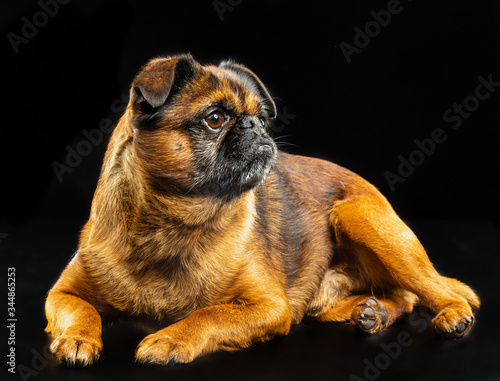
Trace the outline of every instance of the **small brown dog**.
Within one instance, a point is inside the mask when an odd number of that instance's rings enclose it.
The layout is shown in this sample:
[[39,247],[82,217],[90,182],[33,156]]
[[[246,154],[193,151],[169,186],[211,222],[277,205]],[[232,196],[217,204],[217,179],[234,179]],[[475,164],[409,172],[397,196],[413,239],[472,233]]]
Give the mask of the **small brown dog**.
[[139,344],[135,358],[142,363],[189,362],[200,356],[218,350],[233,350],[288,333],[291,326],[304,320],[349,322],[362,332],[377,333],[420,304],[437,313],[432,323],[437,334],[454,339],[465,335],[472,326],[479,299],[466,284],[438,275],[413,232],[404,224],[376,188],[352,172],[329,162],[281,153],[266,131],[276,113],[275,104],[261,81],[249,69],[228,60],[217,66],[201,66],[189,54],[152,60],[139,73],[132,84],[129,105],[111,137],[87,224],[82,232],[78,251],[49,293],[46,303],[47,329],[53,339],[51,349],[57,358],[70,364],[87,365],[98,359],[102,350],[102,322],[129,318],[158,329]]

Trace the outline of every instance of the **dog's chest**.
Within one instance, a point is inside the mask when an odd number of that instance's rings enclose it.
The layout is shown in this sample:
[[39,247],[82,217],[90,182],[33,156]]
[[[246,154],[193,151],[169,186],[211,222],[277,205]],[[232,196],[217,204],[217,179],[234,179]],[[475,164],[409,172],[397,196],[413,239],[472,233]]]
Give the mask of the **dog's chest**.
[[[177,266],[173,268],[158,267],[149,269],[149,271],[136,280],[137,286],[141,288],[141,293],[137,297],[137,306],[140,312],[156,316],[179,316],[180,318],[192,312],[209,304],[214,297],[213,287],[211,285],[214,281],[221,282],[221,279],[214,280],[214,274],[206,275],[200,273],[200,269],[187,266]],[[210,276],[211,282],[205,282],[199,281],[203,278],[200,275]]]
[[[179,319],[185,317],[194,311],[203,307],[228,301],[232,296],[233,284],[238,277],[238,266],[235,260],[229,262],[219,246],[200,241],[197,247],[191,244],[175,245],[172,239],[168,245],[152,244],[142,247],[130,258],[128,263],[123,263],[115,274],[111,282],[115,285],[111,303],[126,313],[135,315],[144,314],[160,318],[170,318]],[[233,257],[237,255],[238,248],[233,246],[231,250]]]

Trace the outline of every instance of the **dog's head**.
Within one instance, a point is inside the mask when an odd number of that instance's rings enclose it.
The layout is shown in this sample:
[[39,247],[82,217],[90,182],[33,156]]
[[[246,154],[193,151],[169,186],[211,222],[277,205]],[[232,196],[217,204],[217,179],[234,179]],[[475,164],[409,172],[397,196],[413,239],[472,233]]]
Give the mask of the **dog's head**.
[[276,118],[276,107],[266,88],[254,73],[245,67],[230,61],[224,61],[218,66],[201,66],[189,54],[151,60],[140,72],[132,83],[129,108],[132,109],[135,151],[142,169],[153,186],[160,190],[230,198],[238,195],[260,184],[265,178],[275,163],[277,152],[276,145],[267,132],[272,119]]

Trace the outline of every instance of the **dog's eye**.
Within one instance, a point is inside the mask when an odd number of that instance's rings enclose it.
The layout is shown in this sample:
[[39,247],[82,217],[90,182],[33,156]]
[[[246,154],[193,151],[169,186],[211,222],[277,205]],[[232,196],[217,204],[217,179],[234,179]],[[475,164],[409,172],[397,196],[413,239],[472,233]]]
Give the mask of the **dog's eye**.
[[207,125],[211,128],[216,129],[220,128],[225,121],[225,117],[222,113],[218,111],[214,111],[205,118],[205,121]]

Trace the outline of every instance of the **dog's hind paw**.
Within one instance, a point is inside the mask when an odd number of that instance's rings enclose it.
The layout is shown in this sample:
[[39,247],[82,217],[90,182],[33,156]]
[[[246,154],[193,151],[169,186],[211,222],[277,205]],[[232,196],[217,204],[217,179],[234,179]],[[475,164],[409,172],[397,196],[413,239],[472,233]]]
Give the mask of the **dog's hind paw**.
[[374,334],[379,332],[385,328],[388,320],[388,313],[386,307],[379,301],[373,298],[369,298],[364,302],[354,308],[351,317],[351,324],[359,331],[370,334]]
[[433,319],[432,323],[437,336],[444,339],[458,339],[466,335],[472,327],[474,323],[474,316],[469,312],[458,306],[451,306],[446,308],[445,308]]

